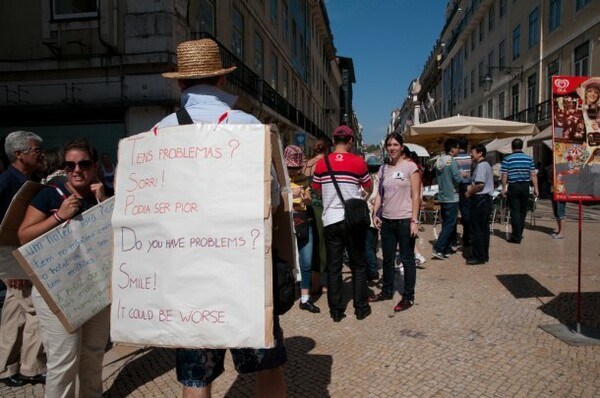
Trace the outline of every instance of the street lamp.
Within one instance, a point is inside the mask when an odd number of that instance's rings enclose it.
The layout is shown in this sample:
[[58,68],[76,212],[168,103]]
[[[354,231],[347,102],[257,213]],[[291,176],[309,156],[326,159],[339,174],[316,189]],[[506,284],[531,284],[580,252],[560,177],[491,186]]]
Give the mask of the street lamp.
[[492,73],[492,69],[498,69],[502,70],[507,74],[511,74],[514,72],[513,78],[520,77],[523,71],[523,67],[521,66],[516,67],[506,66],[488,66],[488,73],[481,77],[481,83],[483,87],[484,92],[489,92],[493,83]]

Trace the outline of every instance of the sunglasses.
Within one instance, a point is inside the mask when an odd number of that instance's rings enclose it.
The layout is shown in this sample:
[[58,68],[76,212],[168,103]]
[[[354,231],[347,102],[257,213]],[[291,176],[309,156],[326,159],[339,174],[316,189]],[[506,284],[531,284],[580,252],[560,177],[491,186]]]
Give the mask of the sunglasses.
[[79,162],[67,161],[64,162],[64,167],[65,171],[70,172],[76,171],[75,170],[78,165],[79,166],[79,170],[86,171],[92,168],[93,164],[94,164],[92,160],[84,160]]

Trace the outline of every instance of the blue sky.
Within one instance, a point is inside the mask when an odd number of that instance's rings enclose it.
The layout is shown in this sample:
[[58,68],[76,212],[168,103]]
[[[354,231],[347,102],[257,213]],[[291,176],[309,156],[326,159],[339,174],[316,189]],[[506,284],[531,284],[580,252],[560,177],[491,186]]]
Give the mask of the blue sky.
[[355,70],[356,82],[354,86],[354,109],[363,128],[363,141],[369,144],[378,143],[384,136],[393,110],[400,107],[407,93],[407,89],[411,81],[420,75],[432,49],[443,28],[446,0],[325,0],[337,55],[352,58]]

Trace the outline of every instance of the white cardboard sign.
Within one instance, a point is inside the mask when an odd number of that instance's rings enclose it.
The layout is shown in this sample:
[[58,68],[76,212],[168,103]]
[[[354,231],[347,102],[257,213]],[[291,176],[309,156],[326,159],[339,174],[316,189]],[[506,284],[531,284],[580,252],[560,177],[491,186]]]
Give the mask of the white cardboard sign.
[[196,124],[143,133],[121,140],[119,147],[115,208],[112,221],[115,241],[112,281],[111,337],[113,341],[156,346],[183,347],[269,347],[273,345],[272,328],[272,297],[266,291],[271,289],[271,228],[269,187],[271,158],[269,127],[262,125],[206,125]]
[[103,309],[110,304],[109,285],[112,262],[113,238],[111,223],[111,217],[114,205],[114,198],[110,198],[67,222],[60,225],[17,249],[13,253],[49,306],[69,332],[72,332]]

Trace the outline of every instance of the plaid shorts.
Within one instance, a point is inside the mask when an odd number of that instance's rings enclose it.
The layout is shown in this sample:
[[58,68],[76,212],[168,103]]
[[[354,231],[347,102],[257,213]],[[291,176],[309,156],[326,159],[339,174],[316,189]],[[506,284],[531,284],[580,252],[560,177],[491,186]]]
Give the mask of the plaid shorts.
[[[177,380],[186,387],[206,387],[219,376],[223,373],[226,349],[176,349],[176,368]],[[278,322],[275,322],[275,347],[268,349],[254,349],[250,348],[238,349],[231,349],[232,356],[236,371],[242,374],[276,368],[285,364],[287,357],[285,346],[283,340],[283,334]]]

